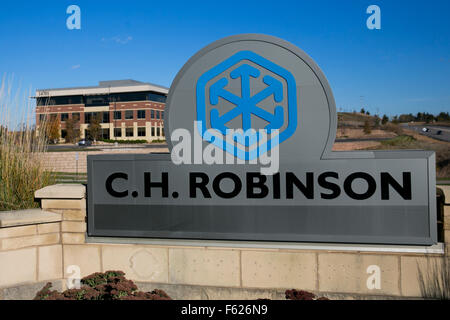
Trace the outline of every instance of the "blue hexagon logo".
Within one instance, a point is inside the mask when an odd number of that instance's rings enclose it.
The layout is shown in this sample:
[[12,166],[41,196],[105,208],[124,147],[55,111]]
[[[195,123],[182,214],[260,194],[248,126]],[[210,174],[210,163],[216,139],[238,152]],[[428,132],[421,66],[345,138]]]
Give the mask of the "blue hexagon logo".
[[[240,159],[245,160],[252,160],[287,140],[294,134],[297,128],[297,91],[295,79],[289,71],[251,51],[240,51],[207,71],[199,77],[196,86],[197,129],[204,140],[209,142]],[[230,131],[229,123],[239,117],[242,123],[240,132],[233,134],[233,140],[239,144],[237,147],[224,138]],[[228,78],[240,80],[240,95],[228,90],[229,82]],[[267,133],[264,138],[252,125],[255,118],[262,119],[266,125],[262,128]],[[263,89],[258,92],[251,92],[251,81],[262,81]],[[273,110],[266,110],[260,105],[269,101],[274,102]],[[209,128],[221,133],[221,137],[211,134],[206,123],[209,123]],[[223,103],[233,107],[223,108]],[[226,109],[221,115],[219,112]],[[208,105],[213,108],[207,109]]]

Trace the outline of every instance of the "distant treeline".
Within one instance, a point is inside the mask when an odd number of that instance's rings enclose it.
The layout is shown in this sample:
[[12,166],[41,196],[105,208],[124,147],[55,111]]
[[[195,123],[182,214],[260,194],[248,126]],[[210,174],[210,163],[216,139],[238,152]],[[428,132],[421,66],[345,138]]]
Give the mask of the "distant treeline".
[[[450,116],[449,112],[441,112],[437,115],[432,114],[424,112],[425,113],[419,112],[415,115],[411,114],[406,114],[396,115],[391,118],[391,122],[396,123],[413,122],[411,121],[418,122],[424,122],[428,123],[435,122],[450,122]],[[389,121],[388,115],[383,115],[381,123],[384,124]],[[370,115],[370,112],[362,108],[359,112],[363,114]],[[374,116],[378,119],[378,114]]]
[[442,112],[437,115],[429,114],[431,113],[424,113],[420,112],[415,115],[411,114],[402,114],[398,116],[394,116],[392,119],[392,122],[409,122],[413,121],[430,123],[433,122],[450,122],[450,116],[449,112]]

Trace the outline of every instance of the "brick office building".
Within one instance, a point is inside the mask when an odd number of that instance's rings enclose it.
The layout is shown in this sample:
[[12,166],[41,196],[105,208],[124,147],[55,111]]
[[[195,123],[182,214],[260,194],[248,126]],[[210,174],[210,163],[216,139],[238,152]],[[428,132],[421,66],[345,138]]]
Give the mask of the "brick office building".
[[117,80],[113,81],[100,81],[98,86],[36,90],[36,127],[39,131],[39,124],[47,117],[58,117],[60,121],[60,135],[63,142],[66,132],[65,121],[70,118],[77,120],[77,126],[80,130],[80,138],[89,138],[88,126],[92,118],[101,115],[101,134],[103,139],[132,140],[145,140],[150,141],[164,139],[164,107],[168,91],[165,87],[133,80]]

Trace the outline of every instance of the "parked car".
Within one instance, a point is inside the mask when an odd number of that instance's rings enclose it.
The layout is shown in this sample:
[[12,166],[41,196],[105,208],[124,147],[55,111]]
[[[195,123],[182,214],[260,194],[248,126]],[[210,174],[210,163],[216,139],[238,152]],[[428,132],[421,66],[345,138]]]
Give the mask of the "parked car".
[[48,144],[57,144],[58,143],[58,139],[50,139],[49,141],[48,139]]
[[421,131],[425,132],[429,132],[429,129],[425,127],[421,129],[423,130]]
[[90,146],[92,145],[92,141],[88,139],[82,139],[78,142],[78,146]]

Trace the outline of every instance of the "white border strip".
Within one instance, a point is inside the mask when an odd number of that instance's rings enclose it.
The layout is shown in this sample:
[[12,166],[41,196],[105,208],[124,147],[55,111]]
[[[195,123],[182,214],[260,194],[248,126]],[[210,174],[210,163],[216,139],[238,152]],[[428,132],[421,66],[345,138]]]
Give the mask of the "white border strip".
[[276,249],[299,250],[316,250],[333,251],[368,252],[406,253],[444,254],[444,244],[440,243],[430,246],[411,246],[389,245],[370,245],[348,244],[307,243],[271,242],[231,241],[199,240],[158,239],[136,238],[102,237],[90,237],[86,235],[86,243],[93,243],[116,244],[138,244],[147,245],[170,246],[214,247],[261,249]]

